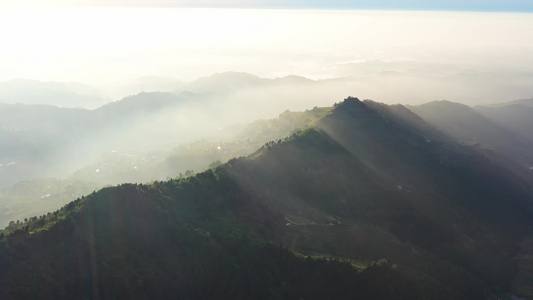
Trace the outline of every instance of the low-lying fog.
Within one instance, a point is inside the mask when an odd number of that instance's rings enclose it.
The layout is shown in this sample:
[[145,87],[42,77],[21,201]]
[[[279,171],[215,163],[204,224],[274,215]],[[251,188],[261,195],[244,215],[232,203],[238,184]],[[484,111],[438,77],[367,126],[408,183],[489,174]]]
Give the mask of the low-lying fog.
[[[180,91],[189,83],[201,77],[227,71],[244,72],[271,79],[293,75],[303,76],[315,80],[347,78],[342,85],[335,84],[329,90],[322,86],[323,94],[330,94],[332,100],[341,96],[353,95],[389,103],[418,104],[433,100],[444,99],[469,104],[492,103],[532,97],[533,57],[533,16],[527,13],[508,13],[302,10],[143,8],[69,8],[3,7],[0,13],[0,27],[2,31],[0,82],[23,78],[56,83],[54,88],[40,88],[41,102],[62,106],[95,108],[106,102],[144,91]],[[38,88],[15,88],[4,82],[0,87],[0,100],[9,103],[16,102],[39,103]],[[76,95],[69,104],[62,96],[68,91]],[[57,81],[70,83],[58,86]],[[22,89],[25,95],[16,94]]]

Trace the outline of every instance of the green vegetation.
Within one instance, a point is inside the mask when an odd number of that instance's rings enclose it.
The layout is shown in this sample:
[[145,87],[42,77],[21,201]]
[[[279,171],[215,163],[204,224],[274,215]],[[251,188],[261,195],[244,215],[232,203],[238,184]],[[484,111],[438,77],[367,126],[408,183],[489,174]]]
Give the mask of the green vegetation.
[[348,98],[331,109],[317,109],[319,118],[288,136],[267,143],[250,156],[231,159],[224,164],[215,163],[206,171],[183,178],[145,184],[126,184],[106,188],[71,202],[56,212],[9,227],[0,234],[0,297],[7,299],[87,298],[272,299],[488,299],[510,297],[511,292],[527,295],[527,272],[516,260],[529,261],[527,242],[533,231],[533,195],[520,178],[488,160],[478,152],[456,143],[437,132],[405,108]]
[[[117,151],[109,151],[100,156],[97,163],[86,166],[78,170],[71,175],[69,180],[60,180],[49,178],[28,180],[20,182],[11,187],[0,190],[0,226],[5,226],[11,221],[23,223],[24,219],[45,214],[56,209],[74,199],[98,189],[106,185],[120,184],[125,182],[136,183],[149,182],[155,180],[167,180],[171,178],[181,178],[190,176],[196,172],[205,170],[216,162],[222,163],[232,158],[249,155],[271,140],[279,140],[297,131],[308,127],[332,108],[315,108],[304,112],[284,112],[278,118],[270,120],[260,120],[240,129],[238,135],[232,135],[226,140],[208,140],[204,139],[182,144],[169,151],[152,151],[136,153],[128,153]],[[121,105],[130,104],[136,101],[145,100],[146,94],[140,100],[135,97],[127,98]],[[161,105],[172,101],[163,94],[159,100]]]
[[101,188],[103,185],[87,182],[65,180],[61,180],[50,178],[44,178],[20,182],[9,188],[0,190],[0,224],[5,226],[11,221],[11,225],[16,224],[17,220],[21,224],[25,224],[29,219],[42,217],[42,215],[52,210],[62,206],[83,195],[88,194]]

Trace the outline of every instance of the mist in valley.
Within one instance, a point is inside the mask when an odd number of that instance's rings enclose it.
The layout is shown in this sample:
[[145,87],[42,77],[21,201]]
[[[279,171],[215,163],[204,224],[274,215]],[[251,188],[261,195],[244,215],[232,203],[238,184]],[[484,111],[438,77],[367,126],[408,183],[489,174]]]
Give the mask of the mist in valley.
[[86,182],[100,186],[125,182],[146,182],[178,177],[207,169],[211,163],[251,154],[267,142],[285,137],[314,119],[311,114],[293,125],[280,125],[283,112],[311,111],[316,107],[330,107],[350,95],[390,104],[417,105],[443,99],[472,106],[506,102],[533,96],[533,61],[531,57],[533,20],[529,14],[513,13],[299,10],[71,7],[3,7],[0,13],[0,26],[4,42],[0,54],[2,65],[0,69],[0,186],[7,195],[16,183],[55,177],[65,181]]

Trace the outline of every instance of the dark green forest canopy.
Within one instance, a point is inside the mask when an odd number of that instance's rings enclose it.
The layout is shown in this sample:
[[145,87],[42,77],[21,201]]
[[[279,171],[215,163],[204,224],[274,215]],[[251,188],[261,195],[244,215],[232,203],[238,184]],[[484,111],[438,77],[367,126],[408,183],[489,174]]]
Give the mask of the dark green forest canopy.
[[406,108],[349,98],[337,105],[310,128],[282,140],[268,143],[251,156],[232,159],[228,163],[187,178],[147,184],[126,184],[101,190],[72,202],[55,212],[21,224],[19,228],[0,235],[0,295],[2,299],[65,298],[282,299],[485,299],[509,294],[518,271],[519,242],[530,235],[533,227],[532,191],[525,183],[469,147],[455,143],[433,129]]

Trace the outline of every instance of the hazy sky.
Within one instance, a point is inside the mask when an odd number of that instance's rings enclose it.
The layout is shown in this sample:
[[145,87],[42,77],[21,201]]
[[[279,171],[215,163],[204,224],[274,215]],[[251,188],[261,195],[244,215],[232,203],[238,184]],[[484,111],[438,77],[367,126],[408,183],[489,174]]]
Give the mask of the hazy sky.
[[324,78],[345,75],[339,69],[341,65],[371,60],[443,62],[455,61],[462,64],[484,64],[483,59],[489,59],[488,65],[527,69],[531,67],[531,51],[533,47],[533,15],[509,13],[424,12],[291,10],[193,9],[167,8],[18,8],[0,9],[0,36],[2,43],[0,50],[0,80],[20,77],[44,80],[63,80],[101,81],[146,75],[172,76],[187,80],[221,71],[243,71],[265,76],[297,74],[317,78]]
[[263,8],[334,9],[378,9],[401,10],[442,10],[465,11],[494,11],[533,12],[533,3],[529,0],[437,0],[432,1],[424,0],[406,0],[402,1],[392,0],[308,0],[304,1],[300,0],[154,0],[156,1],[148,0],[0,0],[0,4],[15,5],[55,5],[59,6],[64,5],[82,5],[131,6],[162,6],[195,7]]
[[[474,82],[480,86],[488,78],[491,85],[498,78],[513,81],[504,87],[526,97],[533,96],[533,87],[529,85],[533,66],[533,13],[430,11],[419,11],[425,9],[437,9],[503,11],[532,11],[532,1],[430,1],[395,1],[251,1],[209,1],[194,1],[197,6],[252,7],[282,7],[299,9],[270,9],[123,7],[136,2],[140,6],[151,6],[148,1],[104,1],[116,7],[84,7],[72,6],[73,1],[47,1],[56,6],[34,6],[31,1],[17,1],[18,6],[8,6],[14,2],[0,0],[4,6],[0,8],[0,82],[16,78],[27,78],[45,81],[78,81],[92,83],[105,83],[143,76],[164,76],[188,81],[217,72],[240,71],[270,78],[294,74],[319,79],[347,76],[370,79],[383,75],[402,74],[401,82],[414,77],[425,79],[459,75],[462,84]],[[188,6],[192,1],[158,1],[171,6]],[[418,11],[398,10],[355,10],[351,8],[412,9]]]

